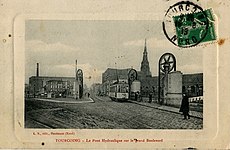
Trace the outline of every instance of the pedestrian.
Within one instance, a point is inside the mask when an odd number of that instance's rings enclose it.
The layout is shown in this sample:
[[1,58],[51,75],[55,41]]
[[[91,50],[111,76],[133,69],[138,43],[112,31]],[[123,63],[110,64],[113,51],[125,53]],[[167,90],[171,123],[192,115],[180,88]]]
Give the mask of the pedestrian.
[[190,119],[189,110],[189,103],[188,96],[185,94],[183,94],[183,96],[180,109],[179,112],[182,112],[184,116],[184,119],[183,120],[187,119],[187,116],[189,120]]
[[138,97],[138,93],[136,91],[135,93],[135,101],[137,101]]
[[88,97],[90,97],[90,93],[88,93]]
[[149,103],[153,102],[152,101],[152,93],[149,93]]

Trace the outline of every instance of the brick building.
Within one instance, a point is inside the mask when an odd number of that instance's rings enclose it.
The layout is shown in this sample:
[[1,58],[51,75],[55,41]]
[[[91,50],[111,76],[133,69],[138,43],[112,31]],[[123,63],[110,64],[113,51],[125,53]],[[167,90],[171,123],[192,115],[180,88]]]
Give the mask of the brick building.
[[33,76],[29,78],[29,93],[35,95],[37,95],[41,93],[53,92],[57,92],[61,91],[66,90],[71,93],[73,90],[74,82],[77,80],[73,77],[58,77],[40,76]]
[[123,69],[119,69],[109,68],[103,73],[102,74],[102,90],[103,95],[108,95],[109,92],[109,88],[110,84],[111,84],[119,79],[119,81],[123,81],[127,83],[128,83],[128,74],[131,69],[132,68]]
[[182,77],[182,91],[183,93],[187,93],[188,95],[192,97],[197,96],[203,96],[203,73],[197,73],[195,74],[184,74]]
[[[137,79],[141,82],[141,94],[143,97],[147,97],[151,93],[155,99],[156,98],[158,97],[158,76],[152,76],[150,69],[148,58],[147,45],[145,40],[144,50],[143,54],[143,58],[141,64],[140,71],[137,71],[138,75]],[[203,94],[203,73],[197,73],[193,74],[186,74],[182,75],[182,89],[183,93],[187,93],[190,96],[202,96]],[[102,90],[104,93],[104,95],[108,95],[109,90],[109,86],[112,82],[118,80],[116,79],[128,81],[128,72],[129,72],[131,68],[123,69],[118,69],[108,68],[102,75]]]

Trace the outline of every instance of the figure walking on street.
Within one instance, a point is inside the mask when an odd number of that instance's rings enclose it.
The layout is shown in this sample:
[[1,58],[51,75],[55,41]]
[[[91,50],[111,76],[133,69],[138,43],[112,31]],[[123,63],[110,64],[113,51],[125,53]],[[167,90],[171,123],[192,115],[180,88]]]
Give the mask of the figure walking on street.
[[135,101],[137,101],[137,96],[138,96],[136,92],[135,94]]
[[183,112],[184,118],[184,120],[187,119],[188,116],[188,119],[190,119],[189,110],[189,103],[188,96],[185,94],[183,94],[183,96],[181,106],[179,112]]
[[153,102],[152,101],[152,93],[150,93],[149,96],[149,103]]

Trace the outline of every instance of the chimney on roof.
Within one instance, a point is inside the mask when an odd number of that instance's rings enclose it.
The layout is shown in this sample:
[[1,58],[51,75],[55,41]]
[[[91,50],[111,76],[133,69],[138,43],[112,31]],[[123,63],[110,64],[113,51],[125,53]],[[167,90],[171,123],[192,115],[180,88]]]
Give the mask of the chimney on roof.
[[39,77],[39,63],[37,63],[37,65],[36,76]]

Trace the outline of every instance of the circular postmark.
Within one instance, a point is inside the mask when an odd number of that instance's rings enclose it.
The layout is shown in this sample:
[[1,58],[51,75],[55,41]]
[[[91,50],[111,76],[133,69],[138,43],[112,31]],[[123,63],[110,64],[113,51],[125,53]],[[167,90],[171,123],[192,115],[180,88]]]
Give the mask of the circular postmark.
[[169,8],[166,12],[162,25],[163,25],[163,31],[168,40],[175,45],[184,48],[192,47],[197,45],[204,40],[208,32],[209,25],[209,21],[206,12],[199,6],[189,1],[181,1],[169,7]]

